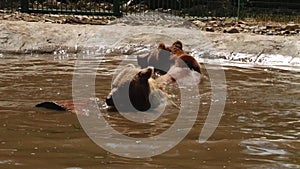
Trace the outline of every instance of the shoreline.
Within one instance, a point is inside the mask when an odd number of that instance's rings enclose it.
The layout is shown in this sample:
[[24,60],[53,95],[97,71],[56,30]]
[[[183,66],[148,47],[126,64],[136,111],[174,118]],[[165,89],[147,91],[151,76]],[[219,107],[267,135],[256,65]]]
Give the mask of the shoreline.
[[[300,25],[299,21],[295,18],[288,18],[283,21],[273,21],[269,18],[263,18],[259,19],[251,18],[245,18],[241,19],[229,17],[208,17],[190,18],[188,17],[184,20],[189,22],[197,27],[201,30],[209,32],[236,33],[252,33],[266,35],[294,36],[300,36]],[[153,11],[148,11],[144,13],[130,14],[126,15],[121,18],[118,18],[114,16],[98,16],[76,15],[45,14],[13,12],[5,12],[5,10],[0,10],[0,20],[13,21],[39,22],[46,23],[71,24],[104,25],[108,25],[117,22],[123,18],[127,18],[139,16],[141,17],[136,20],[144,20],[149,17],[157,20],[166,19],[180,18],[180,17],[172,15],[165,13],[161,13]]]
[[196,49],[202,49],[226,51],[241,53],[251,53],[256,54],[264,50],[264,53],[287,55],[295,57],[299,57],[300,53],[300,40],[299,36],[278,36],[260,35],[253,33],[233,33],[209,32],[201,30],[192,24],[188,24],[183,20],[176,21],[176,25],[172,27],[172,23],[167,23],[170,25],[147,25],[132,23],[116,22],[111,24],[101,25],[73,24],[65,24],[19,21],[10,21],[2,20],[0,24],[0,53],[20,54],[37,53],[53,53],[59,50],[64,50],[70,53],[79,53],[82,49],[93,48],[98,48],[102,46],[108,47],[126,47],[131,45],[144,46],[154,46],[159,42],[164,42],[168,44],[175,40],[179,39],[185,44],[187,50]]

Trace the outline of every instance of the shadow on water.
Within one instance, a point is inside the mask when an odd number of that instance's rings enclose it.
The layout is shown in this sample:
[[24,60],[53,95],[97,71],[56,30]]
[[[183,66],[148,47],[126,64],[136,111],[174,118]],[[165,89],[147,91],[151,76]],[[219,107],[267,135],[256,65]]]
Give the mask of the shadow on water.
[[[124,158],[105,151],[92,142],[82,129],[76,115],[70,113],[34,108],[35,104],[43,101],[60,100],[72,100],[72,76],[77,55],[64,58],[53,57],[52,55],[38,55],[36,56],[2,56],[0,64],[0,90],[1,94],[0,109],[0,168],[156,168],[300,168],[299,118],[300,98],[300,77],[299,72],[260,67],[248,67],[224,66],[227,85],[227,95],[226,106],[220,123],[217,129],[207,142],[200,144],[197,141],[210,107],[211,97],[210,82],[206,81],[200,85],[201,102],[197,120],[193,128],[181,143],[167,152],[160,155],[144,159],[134,159]],[[140,138],[156,135],[170,127],[176,118],[178,110],[171,108],[161,117],[155,121],[145,124],[133,123],[123,118],[120,114],[104,111],[102,112],[111,125],[120,132],[128,136]],[[110,85],[113,73],[123,56],[109,56],[101,64],[97,72],[96,95],[101,99],[105,98],[110,89]],[[102,137],[112,137],[108,134]],[[130,61],[134,58],[126,57]],[[179,104],[175,96],[174,101]],[[209,67],[214,68],[213,64]]]

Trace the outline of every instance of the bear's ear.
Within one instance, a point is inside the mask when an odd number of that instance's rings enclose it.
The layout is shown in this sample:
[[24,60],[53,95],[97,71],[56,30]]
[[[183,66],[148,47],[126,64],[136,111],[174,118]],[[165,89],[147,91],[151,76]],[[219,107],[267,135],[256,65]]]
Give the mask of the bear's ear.
[[172,47],[175,47],[181,50],[183,49],[183,46],[181,41],[178,40],[176,41],[172,44]]
[[161,42],[159,43],[157,48],[160,49],[166,49],[166,47],[164,43]]
[[145,69],[142,69],[138,74],[139,79],[143,80],[147,80],[152,76],[154,68],[153,67],[149,67]]

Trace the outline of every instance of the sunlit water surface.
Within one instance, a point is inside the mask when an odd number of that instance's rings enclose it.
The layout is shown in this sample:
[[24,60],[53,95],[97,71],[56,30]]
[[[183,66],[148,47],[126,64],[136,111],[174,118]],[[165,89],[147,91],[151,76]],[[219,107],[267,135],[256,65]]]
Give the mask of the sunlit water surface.
[[[226,75],[227,97],[225,109],[219,125],[211,137],[204,143],[198,143],[198,139],[210,107],[211,99],[211,86],[209,80],[205,80],[199,87],[201,99],[200,107],[195,125],[186,137],[176,146],[167,152],[150,158],[134,159],[121,157],[106,151],[97,145],[86,135],[79,122],[76,115],[68,112],[62,112],[34,107],[37,103],[45,101],[72,100],[72,80],[75,61],[83,56],[38,55],[22,56],[1,55],[0,70],[0,155],[0,168],[43,168],[47,169],[62,168],[180,168],[300,168],[300,76],[299,71],[277,69],[268,67],[258,66],[223,66]],[[152,123],[143,124],[133,123],[123,118],[120,114],[102,109],[103,113],[115,129],[128,136],[140,138],[159,134],[171,126],[178,114],[176,109],[171,107],[167,111],[165,115]],[[109,92],[111,80],[115,69],[123,59],[134,62],[136,56],[108,56],[100,57],[102,61],[97,70],[96,89],[96,94],[102,101]],[[214,69],[218,67],[209,63],[205,65],[210,69]],[[176,104],[179,104],[179,100],[174,99]]]

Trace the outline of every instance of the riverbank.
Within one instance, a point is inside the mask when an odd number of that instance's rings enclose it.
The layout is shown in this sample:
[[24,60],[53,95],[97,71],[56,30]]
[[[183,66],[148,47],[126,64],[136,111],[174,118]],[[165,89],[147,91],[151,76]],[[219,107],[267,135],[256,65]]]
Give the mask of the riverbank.
[[298,35],[290,36],[278,36],[260,35],[249,32],[232,33],[214,32],[209,32],[201,30],[191,22],[178,18],[171,21],[164,21],[164,23],[156,21],[137,21],[137,17],[132,19],[128,18],[123,19],[121,18],[104,25],[76,24],[62,24],[47,22],[35,22],[2,20],[0,24],[0,53],[53,53],[60,50],[70,53],[77,53],[86,48],[126,48],[123,52],[134,52],[133,46],[150,46],[162,41],[169,44],[178,39],[184,42],[185,50],[199,49],[208,50],[222,50],[240,53],[251,53],[256,54],[262,51],[265,53],[287,55],[297,57],[300,55],[300,39]]
[[[290,18],[280,18],[280,21],[272,21],[272,18],[262,17],[260,19],[256,18],[245,18],[243,19],[219,17],[204,17],[202,18],[187,18],[190,22],[204,31],[211,32],[234,33],[252,33],[266,35],[282,35],[287,36],[296,35],[300,36],[300,25],[298,17]],[[15,21],[40,22],[54,23],[65,24],[78,24],[101,25],[105,25],[113,23],[118,19],[113,16],[95,16],[73,15],[64,15],[42,14],[37,14],[35,13],[31,14],[18,12],[10,13],[0,10],[0,20]],[[142,19],[149,17],[164,19],[170,15],[166,13],[150,12],[149,11],[141,14],[133,14],[134,17],[139,15],[145,17]],[[126,14],[125,17],[129,17]]]

